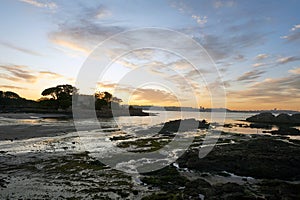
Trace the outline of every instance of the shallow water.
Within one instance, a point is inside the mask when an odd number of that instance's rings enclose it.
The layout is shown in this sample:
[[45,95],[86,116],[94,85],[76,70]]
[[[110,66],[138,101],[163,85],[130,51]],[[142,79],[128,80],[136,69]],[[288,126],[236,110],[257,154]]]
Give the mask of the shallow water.
[[[9,182],[7,188],[1,188],[0,198],[6,198],[17,199],[22,197],[52,198],[57,199],[59,196],[85,198],[99,195],[99,188],[104,188],[100,193],[113,199],[119,198],[123,192],[136,190],[140,191],[138,196],[129,196],[129,198],[139,199],[151,192],[155,192],[155,188],[150,189],[141,182],[138,174],[129,174],[125,172],[136,172],[136,167],[150,162],[156,167],[164,166],[174,162],[179,155],[186,150],[181,148],[180,143],[187,142],[189,138],[197,138],[197,142],[194,141],[192,148],[206,147],[233,144],[240,141],[250,139],[252,134],[262,134],[263,129],[254,129],[235,126],[231,128],[224,128],[223,123],[250,125],[244,120],[254,113],[227,113],[225,119],[223,113],[215,113],[213,119],[209,113],[165,111],[150,111],[157,115],[142,117],[117,117],[113,119],[83,120],[76,124],[79,131],[51,137],[41,137],[18,140],[0,140],[0,168],[3,173],[0,178]],[[123,141],[134,141],[138,139],[146,139],[156,134],[163,123],[172,120],[189,118],[204,119],[212,124],[212,128],[208,130],[200,130],[181,133],[171,149],[159,149],[155,158],[141,156],[134,157],[133,154],[128,154],[128,150],[135,150],[135,147],[123,148],[118,148],[117,145],[120,140],[114,141],[112,137],[132,136],[132,138],[127,138]],[[7,118],[0,118],[0,127],[15,125],[21,128],[25,125],[34,127],[39,126],[55,127],[60,126],[68,127],[74,125],[72,120],[45,119],[30,115],[21,119]],[[240,177],[230,174],[229,178],[217,175],[211,175],[206,178],[209,183],[220,183],[231,182],[240,184],[256,182],[249,177]],[[113,155],[122,155],[115,157],[119,161],[114,168],[103,168],[99,165],[90,164],[97,159],[104,163]],[[205,136],[215,131],[222,131],[242,134],[228,134],[212,136],[205,145],[201,144]],[[88,151],[88,157],[83,154],[80,158],[74,155]],[[121,160],[129,155],[131,159]],[[150,127],[158,127],[154,132]],[[192,172],[189,176],[196,176]],[[218,143],[214,142],[219,138]],[[292,139],[300,139],[296,137]]]

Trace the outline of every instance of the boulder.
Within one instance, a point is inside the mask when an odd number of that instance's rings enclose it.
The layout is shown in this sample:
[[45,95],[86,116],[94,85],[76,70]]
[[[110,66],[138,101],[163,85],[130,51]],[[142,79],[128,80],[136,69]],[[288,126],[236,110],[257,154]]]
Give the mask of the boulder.
[[275,116],[271,113],[260,113],[260,114],[253,116],[250,117],[246,119],[246,121],[253,122],[266,123],[270,123],[274,122],[275,118]]

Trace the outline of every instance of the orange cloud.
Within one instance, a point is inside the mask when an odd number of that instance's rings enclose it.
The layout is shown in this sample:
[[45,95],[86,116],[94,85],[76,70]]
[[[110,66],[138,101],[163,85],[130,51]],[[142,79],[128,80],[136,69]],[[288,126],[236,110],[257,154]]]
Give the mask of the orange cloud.
[[68,41],[63,39],[57,38],[51,38],[51,41],[56,44],[63,47],[76,51],[82,52],[83,53],[88,54],[92,51],[91,50],[80,45],[74,42]]

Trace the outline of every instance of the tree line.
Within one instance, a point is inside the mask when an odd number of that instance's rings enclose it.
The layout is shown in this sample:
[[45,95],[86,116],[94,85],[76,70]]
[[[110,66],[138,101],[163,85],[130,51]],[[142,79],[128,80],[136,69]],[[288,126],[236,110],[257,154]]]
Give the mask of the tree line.
[[[44,89],[41,94],[44,97],[42,97],[36,101],[28,100],[22,98],[16,93],[9,91],[3,92],[5,91],[0,91],[0,104],[3,108],[6,106],[16,106],[20,107],[24,106],[52,109],[56,110],[60,109],[65,110],[71,108],[72,104],[72,96],[78,93],[78,89],[72,85],[66,84],[64,85],[57,85],[57,86]],[[113,106],[120,106],[122,100],[114,96],[110,93],[106,91],[103,92],[99,91],[94,94],[95,100],[95,109],[98,110],[105,108],[109,109]]]

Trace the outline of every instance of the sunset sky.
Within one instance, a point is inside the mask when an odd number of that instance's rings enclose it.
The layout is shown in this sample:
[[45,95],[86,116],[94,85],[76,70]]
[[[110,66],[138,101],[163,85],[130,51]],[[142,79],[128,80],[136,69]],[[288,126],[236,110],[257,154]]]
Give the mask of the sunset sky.
[[[167,105],[198,106],[211,107],[210,96],[216,84],[222,84],[226,92],[226,107],[230,109],[287,109],[300,110],[300,1],[296,0],[274,1],[261,0],[253,1],[239,0],[167,1],[160,0],[148,1],[117,1],[103,0],[99,1],[37,0],[1,0],[0,13],[0,90],[17,92],[20,96],[30,99],[39,99],[43,89],[61,84],[75,84],[78,73],[93,50],[102,42],[110,37],[128,30],[152,27],[167,29],[184,34],[200,44],[207,52],[216,66],[217,70],[204,59],[195,64],[204,67],[197,70],[183,57],[161,49],[145,48],[130,52],[112,63],[101,79],[97,83],[95,90],[109,91],[123,99],[125,103],[155,105]],[[111,51],[107,51],[107,56],[111,58],[119,55],[118,49],[126,48],[126,44],[115,42]],[[181,44],[172,37],[162,37],[162,43],[174,43],[180,50]],[[186,52],[191,56],[195,51],[191,48]],[[197,105],[190,101],[194,96],[197,100]]]

